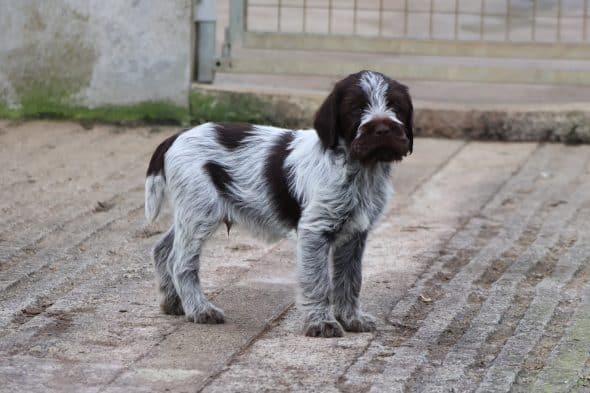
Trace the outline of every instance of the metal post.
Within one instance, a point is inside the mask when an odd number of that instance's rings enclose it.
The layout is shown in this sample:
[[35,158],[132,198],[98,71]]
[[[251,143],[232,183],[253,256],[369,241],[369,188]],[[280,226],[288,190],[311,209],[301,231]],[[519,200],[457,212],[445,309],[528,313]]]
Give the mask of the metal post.
[[536,41],[536,26],[537,16],[538,4],[538,0],[533,0],[533,11],[532,26],[532,30],[531,34],[533,42],[534,41]]
[[558,1],[557,20],[557,41],[560,42],[561,40],[561,36],[562,16],[562,0],[560,0]]
[[378,35],[381,37],[383,34],[383,21],[384,3],[383,5],[384,0],[380,0],[379,5],[379,26]]
[[434,0],[430,0],[429,17],[429,39],[432,39],[433,37],[433,23],[434,5]]
[[354,0],[353,5],[353,34],[356,34],[357,30],[357,9],[358,5],[357,4],[357,0]]
[[481,0],[480,19],[480,40],[483,40],[484,38],[484,31],[485,13],[485,9],[486,5],[485,0]]
[[510,37],[511,23],[512,22],[511,17],[511,11],[512,7],[511,0],[507,0],[506,20],[506,22],[505,41],[510,41]]
[[304,34],[306,32],[306,28],[307,10],[307,0],[303,0],[303,8],[302,13],[303,11],[302,18],[302,23],[303,25],[302,30]]
[[408,25],[409,9],[409,5],[408,0],[405,0],[404,7],[404,33],[403,35],[405,39],[407,37],[408,29]]
[[588,16],[589,9],[588,11],[589,6],[589,2],[588,0],[584,0],[583,24],[583,36],[582,40],[587,42],[588,38],[588,21],[589,15]]
[[196,36],[195,45],[195,78],[198,82],[205,83],[212,83],[214,78],[215,68],[216,17],[216,13],[215,0],[197,0],[193,3],[194,7],[195,27]]
[[242,44],[242,40],[243,34],[246,30],[247,26],[246,12],[247,8],[247,0],[230,0],[229,9],[229,32],[230,44],[233,46],[239,46]]
[[222,55],[221,62],[226,66],[231,64],[232,50],[237,47],[238,48],[242,46],[243,34],[246,30],[247,26],[247,0],[230,0],[229,5],[229,24],[225,31],[225,37],[222,49]]
[[455,10],[454,8],[455,14],[455,18],[454,35],[454,39],[457,40],[458,39],[459,21],[459,16],[460,0],[455,0]]
[[332,24],[333,16],[333,0],[329,0],[328,5],[328,33],[331,34],[333,30]]
[[280,32],[281,32],[281,28],[282,10],[282,0],[278,0],[277,11],[277,31]]

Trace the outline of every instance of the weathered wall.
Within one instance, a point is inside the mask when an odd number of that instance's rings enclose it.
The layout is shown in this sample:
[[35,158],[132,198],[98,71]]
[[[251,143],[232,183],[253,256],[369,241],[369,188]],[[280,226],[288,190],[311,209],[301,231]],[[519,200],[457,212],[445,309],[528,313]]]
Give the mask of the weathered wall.
[[0,0],[0,103],[15,108],[26,102],[42,99],[49,99],[70,105],[92,107],[107,105],[131,105],[146,101],[166,101],[187,108],[192,64],[191,49],[192,45],[191,0]]

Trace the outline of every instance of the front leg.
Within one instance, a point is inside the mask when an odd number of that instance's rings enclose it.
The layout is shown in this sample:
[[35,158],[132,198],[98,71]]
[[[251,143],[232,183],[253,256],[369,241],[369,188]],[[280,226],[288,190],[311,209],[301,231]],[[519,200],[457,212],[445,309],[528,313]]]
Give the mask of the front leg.
[[333,250],[333,292],[334,312],[336,317],[347,331],[358,332],[367,332],[374,331],[376,327],[375,320],[371,315],[360,312],[359,297],[362,280],[362,258],[365,246],[367,236],[366,232],[352,234],[352,237],[344,239],[338,239]]
[[317,337],[343,337],[343,329],[334,316],[330,302],[330,296],[332,289],[329,270],[329,258],[330,242],[328,236],[321,232],[299,227],[298,236],[298,275],[301,291],[299,303],[306,313],[304,331],[306,336]]

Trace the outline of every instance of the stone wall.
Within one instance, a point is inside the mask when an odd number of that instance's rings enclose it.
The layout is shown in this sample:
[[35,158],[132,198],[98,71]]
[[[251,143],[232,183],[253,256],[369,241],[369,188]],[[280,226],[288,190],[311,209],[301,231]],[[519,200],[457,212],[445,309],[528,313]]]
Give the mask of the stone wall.
[[0,0],[0,105],[16,108],[37,100],[57,102],[67,105],[93,108],[103,106],[132,105],[148,101],[161,102],[187,108],[192,66],[192,45],[191,0]]

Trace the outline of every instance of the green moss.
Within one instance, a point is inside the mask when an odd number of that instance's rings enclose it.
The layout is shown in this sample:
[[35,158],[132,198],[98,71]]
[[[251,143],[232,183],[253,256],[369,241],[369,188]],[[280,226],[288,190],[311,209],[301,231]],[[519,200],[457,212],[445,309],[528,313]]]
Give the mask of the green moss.
[[292,106],[285,103],[268,101],[251,94],[225,92],[221,93],[211,93],[191,92],[189,99],[189,110],[165,101],[151,101],[129,106],[105,106],[90,108],[68,104],[70,95],[67,89],[59,89],[54,86],[33,89],[21,99],[21,105],[19,109],[13,109],[0,105],[0,118],[19,119],[64,119],[82,121],[93,121],[115,123],[125,123],[178,124],[182,125],[195,124],[212,121],[217,122],[245,122],[257,124],[274,124],[285,127],[300,127],[302,116],[298,113],[293,113]]
[[581,376],[580,378],[579,376],[577,383],[577,387],[590,387],[590,376]]
[[14,119],[64,119],[84,121],[97,121],[113,123],[147,123],[170,124],[188,124],[190,117],[187,109],[166,101],[148,101],[133,105],[123,106],[103,106],[91,108],[70,105],[57,98],[60,95],[36,94],[29,94],[21,100],[21,108],[13,109],[0,105],[0,117]]
[[9,119],[17,119],[21,117],[19,111],[17,110],[12,109],[0,104],[0,118]]
[[309,122],[310,118],[309,113],[299,105],[292,102],[289,98],[270,95],[258,95],[249,93],[237,92],[200,90],[202,91],[192,91],[190,97],[191,123],[196,124],[210,121],[217,122],[221,121],[230,122],[244,122],[256,124],[271,124],[279,127],[296,128],[304,128],[310,126]]
[[191,124],[197,124],[210,121],[215,122],[225,121],[226,122],[244,122],[258,124],[271,124],[274,117],[264,109],[268,107],[267,103],[250,94],[234,93],[230,93],[206,95],[198,92],[191,92],[190,97],[190,104]]

